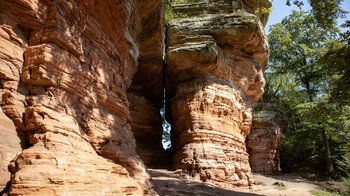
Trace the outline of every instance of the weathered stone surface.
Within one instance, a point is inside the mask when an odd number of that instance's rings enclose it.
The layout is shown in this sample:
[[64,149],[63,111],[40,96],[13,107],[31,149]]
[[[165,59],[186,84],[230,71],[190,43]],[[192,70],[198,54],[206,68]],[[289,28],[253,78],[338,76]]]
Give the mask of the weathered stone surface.
[[0,14],[0,91],[0,177],[0,194],[7,193],[10,187],[11,175],[8,166],[13,159],[22,151],[22,147],[25,147],[26,141],[21,141],[23,135],[20,131],[22,127],[22,119],[24,111],[24,96],[20,96],[16,91],[21,91],[18,87],[18,83],[20,75],[20,70],[22,69],[24,60],[23,57],[24,47],[26,47],[26,40],[25,35],[23,32],[13,20],[3,14]]
[[159,0],[150,0],[146,1],[142,0],[136,0],[135,5],[136,13],[133,22],[135,27],[134,31],[139,48],[138,69],[133,78],[133,90],[139,91],[142,95],[155,104],[155,106],[159,109],[163,107],[163,94],[164,90],[163,81],[163,62],[164,42],[165,32],[164,6],[164,2]]
[[164,155],[165,151],[162,147],[162,126],[161,117],[159,112],[163,105],[164,94],[163,75],[163,62],[164,40],[164,18],[163,5],[164,1],[154,0],[145,1],[143,0],[137,0],[135,3],[136,14],[133,21],[135,27],[134,31],[139,48],[138,68],[133,78],[132,84],[128,91],[128,95],[130,114],[132,118],[131,129],[135,136],[136,144],[136,151],[140,157],[147,166],[152,166],[161,165],[164,160]]
[[224,14],[230,13],[235,10],[242,10],[246,12],[254,14],[258,16],[264,24],[266,24],[269,16],[269,13],[262,12],[261,9],[265,8],[266,10],[272,6],[272,0],[182,0],[184,1],[175,0],[173,4],[173,8],[174,12],[178,12],[184,14],[188,16],[201,16],[209,14],[213,14],[217,13]]
[[281,172],[280,164],[279,153],[282,143],[282,133],[287,127],[287,123],[286,119],[282,115],[282,114],[276,111],[257,111],[259,112],[254,112],[254,114],[251,131],[247,138],[246,145],[247,143],[247,150],[249,154],[249,161],[253,172],[265,174],[277,174]]
[[130,114],[132,117],[131,128],[134,134],[137,146],[136,147],[136,151],[144,163],[148,166],[154,167],[162,164],[164,157],[164,150],[161,143],[162,139],[162,124],[160,116],[159,109],[151,102],[147,98],[132,91],[128,91],[128,98],[130,102]]
[[11,166],[11,170],[13,173],[10,193],[13,195],[36,195],[45,194],[62,195],[67,194],[74,195],[95,193],[96,194],[143,194],[142,187],[135,180],[131,178],[127,169],[112,161],[99,156],[91,145],[84,136],[84,132],[73,117],[58,110],[65,109],[55,105],[50,106],[57,107],[55,111],[47,105],[40,104],[51,102],[60,102],[53,98],[41,97],[46,100],[39,103],[32,103],[32,106],[26,108],[26,131],[31,131],[35,133],[30,139],[32,146],[21,153]]
[[[159,110],[163,107],[164,87],[166,82],[167,114],[172,125],[173,165],[194,178],[210,182],[223,187],[228,187],[251,184],[250,171],[244,139],[250,130],[252,108],[263,92],[264,83],[263,72],[266,67],[268,48],[263,26],[266,16],[252,14],[259,6],[270,6],[269,1],[263,1],[261,5],[247,0],[240,5],[225,0],[209,1],[206,5],[208,15],[175,20],[169,23],[167,35],[167,69],[163,66],[164,36],[164,3],[159,0],[49,0],[0,0],[0,135],[4,139],[0,141],[2,161],[0,167],[2,178],[0,184],[2,193],[14,195],[130,195],[145,195],[154,194],[144,162],[148,165],[161,164],[160,160],[166,160],[161,144],[162,131]],[[191,7],[181,7],[183,11],[189,11],[197,6],[203,10],[203,1],[199,1]],[[197,12],[188,16],[199,16]]]
[[251,114],[253,106],[262,94],[265,83],[263,72],[266,67],[268,49],[267,40],[263,29],[263,25],[255,15],[239,10],[229,14],[217,14],[198,17],[190,17],[171,21],[168,26],[167,51],[167,75],[166,82],[168,110],[168,116],[172,126],[172,143],[175,153],[173,161],[175,169],[181,169],[196,179],[204,181],[209,181],[222,187],[245,186],[252,184],[244,137],[249,134],[252,118]]
[[22,150],[19,137],[17,135],[16,128],[14,124],[11,119],[10,119],[5,115],[0,106],[0,162],[0,192],[5,189],[6,186],[9,182],[11,178],[11,174],[8,169],[8,165],[12,159],[14,159]]
[[[0,72],[1,122],[6,123],[6,127],[1,126],[1,134],[10,133],[9,140],[0,143],[10,149],[1,148],[1,153],[6,160],[1,164],[1,172],[7,169],[8,161],[12,177],[7,172],[1,182],[1,187],[8,183],[9,193],[13,195],[45,195],[49,194],[64,195],[76,195],[81,194],[106,195],[114,194],[121,195],[132,194],[136,195],[149,194],[153,192],[146,169],[136,152],[135,139],[130,127],[131,118],[126,90],[131,86],[133,76],[137,69],[140,48],[145,47],[143,43],[139,43],[134,30],[143,31],[141,26],[133,21],[137,11],[134,1],[104,1],[56,0],[52,1],[42,0],[15,0],[11,1],[0,1]],[[157,38],[159,42],[150,44],[163,48],[160,42],[163,38]],[[153,11],[162,13],[161,6]],[[16,129],[19,136],[15,137]],[[162,97],[162,91],[158,94]]]

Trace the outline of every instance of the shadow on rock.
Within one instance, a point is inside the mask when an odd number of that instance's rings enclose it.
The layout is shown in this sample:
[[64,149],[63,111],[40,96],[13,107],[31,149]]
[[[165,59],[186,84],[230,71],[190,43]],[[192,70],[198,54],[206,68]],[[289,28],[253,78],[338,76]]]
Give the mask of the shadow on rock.
[[150,169],[149,172],[152,177],[152,182],[154,186],[155,191],[161,196],[174,195],[188,195],[203,196],[208,195],[208,196],[212,195],[229,196],[235,195],[240,196],[258,196],[258,194],[240,192],[221,188],[206,183],[195,181],[188,180],[180,177],[180,175],[173,171],[164,170],[160,170]]

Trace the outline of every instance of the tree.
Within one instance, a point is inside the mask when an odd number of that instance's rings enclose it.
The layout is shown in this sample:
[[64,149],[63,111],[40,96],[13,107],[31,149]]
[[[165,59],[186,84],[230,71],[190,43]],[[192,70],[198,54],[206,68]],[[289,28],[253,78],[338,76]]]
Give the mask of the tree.
[[[297,166],[303,163],[307,163],[304,165],[317,165],[322,169],[327,176],[335,177],[335,174],[333,153],[339,152],[340,145],[347,141],[338,136],[340,132],[350,132],[345,122],[349,121],[349,115],[345,113],[338,105],[329,101],[337,82],[339,82],[339,78],[344,76],[342,71],[331,71],[331,67],[339,67],[343,66],[339,64],[331,66],[332,61],[325,59],[327,55],[331,55],[332,51],[337,52],[344,47],[344,42],[338,39],[339,35],[339,30],[334,27],[326,29],[321,27],[313,12],[297,11],[293,11],[291,15],[283,19],[281,23],[277,23],[270,28],[269,40],[270,46],[270,64],[266,74],[267,82],[273,93],[283,105],[284,109],[284,114],[289,118],[289,125],[287,134],[285,134],[286,140],[284,147],[285,151],[296,153],[293,157],[286,157]],[[322,153],[319,153],[319,149],[322,149]]]
[[[330,74],[337,76],[332,83],[333,87],[330,92],[331,96],[331,101],[337,103],[341,105],[350,105],[350,98],[349,100],[350,94],[350,32],[348,29],[346,32],[339,34],[341,35],[340,40],[343,44],[336,47],[330,48],[330,50],[321,58],[320,63],[325,64],[327,68],[330,72]],[[349,20],[341,26],[344,28],[350,28],[350,22]]]
[[270,66],[275,73],[280,74],[289,74],[289,80],[301,85],[305,92],[310,102],[314,101],[314,97],[320,92],[320,85],[327,71],[318,62],[321,57],[325,55],[331,45],[338,44],[336,41],[336,36],[339,30],[334,28],[332,31],[326,30],[318,26],[315,17],[308,12],[302,11],[294,11],[291,15],[283,19],[281,23],[277,23],[270,28],[269,40],[270,46]]
[[[311,11],[314,16],[319,26],[323,27],[321,28],[331,29],[336,26],[338,17],[343,17],[344,19],[346,12],[342,9],[341,8],[341,4],[344,0],[309,0],[307,1],[313,9]],[[304,1],[302,0],[294,0],[293,3],[294,4],[300,8],[304,5]],[[286,3],[289,7],[291,4],[291,0],[287,0]]]

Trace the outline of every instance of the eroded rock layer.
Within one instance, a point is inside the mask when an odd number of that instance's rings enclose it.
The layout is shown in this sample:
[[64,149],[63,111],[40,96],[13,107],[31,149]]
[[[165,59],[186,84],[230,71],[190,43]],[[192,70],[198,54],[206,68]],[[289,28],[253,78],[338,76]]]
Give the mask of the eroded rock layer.
[[230,13],[235,10],[239,10],[240,9],[250,13],[254,14],[259,17],[264,24],[266,24],[268,19],[269,14],[265,11],[260,10],[264,8],[267,10],[272,6],[272,0],[214,0],[174,0],[173,7],[174,12],[185,14],[188,16],[194,16],[220,13],[221,14],[226,13]]
[[1,176],[0,186],[2,193],[8,192],[12,195],[72,195],[149,194],[152,190],[149,180],[149,176],[141,160],[135,151],[135,140],[130,129],[131,118],[126,90],[131,86],[133,76],[137,69],[139,49],[134,32],[137,27],[132,22],[135,11],[134,1],[52,0],[0,0],[0,99],[1,103],[0,118],[0,136],[5,139],[0,140],[1,167]]
[[162,122],[160,114],[160,110],[163,106],[164,93],[163,76],[163,62],[164,40],[164,22],[163,1],[157,0],[137,0],[135,4],[136,13],[134,17],[133,22],[135,27],[134,32],[136,36],[136,40],[139,46],[138,69],[133,78],[132,84],[128,91],[128,99],[130,103],[130,113],[132,118],[131,129],[135,136],[136,144],[136,151],[140,157],[147,166],[153,166],[161,164],[164,159],[164,150],[162,146]]
[[[0,194],[26,195],[146,195],[154,193],[143,161],[148,165],[161,164],[161,160],[166,160],[161,144],[161,118],[159,112],[163,105],[164,81],[166,85],[167,114],[172,126],[173,163],[175,168],[180,169],[196,179],[212,182],[223,187],[230,187],[251,184],[249,163],[244,140],[250,130],[252,108],[262,94],[265,82],[263,76],[268,54],[267,42],[263,29],[266,15],[254,11],[261,6],[270,6],[269,0],[255,4],[253,0],[236,1],[216,0],[205,2],[200,0],[190,6],[173,8],[188,13],[189,17],[169,22],[167,37],[167,68],[163,71],[164,9],[163,1],[157,0],[0,0],[0,138],[0,159]],[[190,11],[202,8],[202,12]]]
[[277,174],[281,172],[280,163],[279,153],[282,143],[282,133],[287,127],[287,121],[280,112],[274,111],[261,111],[257,112],[254,112],[254,114],[251,131],[247,138],[246,144],[249,155],[249,161],[253,172],[265,174]]
[[242,10],[236,10],[227,14],[212,14],[200,16],[193,16],[171,21],[168,26],[167,41],[166,87],[167,91],[168,117],[172,125],[172,142],[174,153],[173,164],[176,169],[181,169],[194,178],[204,181],[209,181],[222,187],[243,186],[251,184],[250,169],[245,142],[245,137],[249,134],[252,118],[252,109],[255,103],[263,93],[265,83],[263,72],[266,66],[268,51],[267,41],[261,20],[257,16]]

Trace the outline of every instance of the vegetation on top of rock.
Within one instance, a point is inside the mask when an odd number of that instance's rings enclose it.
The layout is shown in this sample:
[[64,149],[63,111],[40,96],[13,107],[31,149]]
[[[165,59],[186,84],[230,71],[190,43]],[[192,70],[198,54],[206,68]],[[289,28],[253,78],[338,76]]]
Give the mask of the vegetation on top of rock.
[[[270,14],[272,10],[271,8],[264,7],[260,7],[256,9],[255,12],[255,13]],[[265,3],[265,0],[255,0],[253,1],[259,4]]]
[[165,11],[165,16],[166,22],[168,22],[174,19],[183,18],[187,17],[187,14],[179,12],[174,12],[172,6],[175,5],[187,4],[191,4],[196,2],[196,0],[192,0],[187,3],[187,1],[185,4],[184,0],[180,0],[179,2],[176,1],[166,0]]

